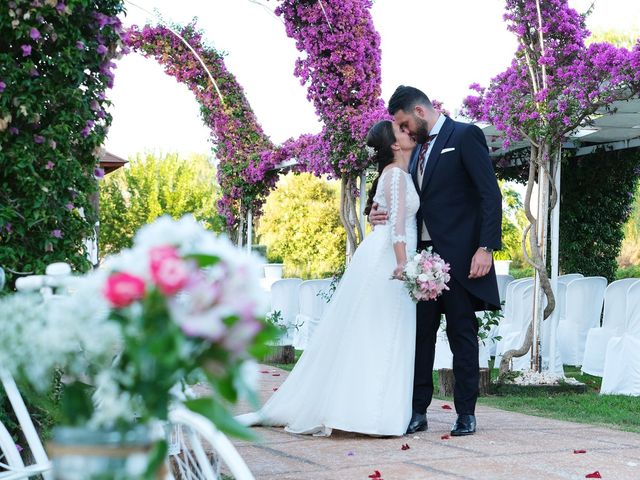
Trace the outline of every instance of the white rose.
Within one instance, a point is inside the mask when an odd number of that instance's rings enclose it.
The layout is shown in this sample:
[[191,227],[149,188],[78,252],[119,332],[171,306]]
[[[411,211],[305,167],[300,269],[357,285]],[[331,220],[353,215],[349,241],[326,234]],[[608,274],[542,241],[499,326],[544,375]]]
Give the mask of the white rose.
[[418,280],[422,282],[425,282],[429,280],[429,276],[423,273],[418,276]]

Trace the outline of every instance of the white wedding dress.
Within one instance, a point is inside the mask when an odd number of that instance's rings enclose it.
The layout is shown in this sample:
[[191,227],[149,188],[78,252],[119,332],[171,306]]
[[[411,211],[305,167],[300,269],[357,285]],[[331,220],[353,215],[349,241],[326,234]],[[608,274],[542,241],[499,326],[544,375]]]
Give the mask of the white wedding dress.
[[288,432],[329,436],[332,429],[375,435],[404,435],[411,416],[415,346],[416,308],[402,282],[390,279],[396,264],[393,243],[404,242],[410,259],[415,254],[417,235],[415,215],[419,207],[419,199],[410,175],[397,167],[392,167],[381,174],[374,200],[390,214],[387,224],[377,226],[362,242],[342,278],[308,346],[287,379],[258,412],[237,416],[238,421],[246,425],[285,426]]

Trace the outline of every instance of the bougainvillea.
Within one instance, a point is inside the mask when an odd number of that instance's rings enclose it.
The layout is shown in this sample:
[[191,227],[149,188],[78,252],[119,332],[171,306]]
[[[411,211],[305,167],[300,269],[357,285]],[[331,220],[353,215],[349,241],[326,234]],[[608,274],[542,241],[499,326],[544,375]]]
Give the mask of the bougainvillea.
[[[525,138],[531,142],[529,178],[525,203],[525,212],[530,223],[524,234],[529,236],[530,258],[523,245],[523,252],[536,271],[547,301],[543,311],[543,298],[540,291],[535,293],[534,316],[522,348],[505,352],[500,368],[502,374],[507,371],[511,357],[525,355],[533,345],[534,355],[538,360],[539,344],[538,325],[555,309],[555,301],[546,270],[546,236],[548,213],[558,200],[553,179],[559,163],[559,149],[565,135],[588,122],[590,117],[597,112],[611,110],[613,102],[627,99],[640,92],[640,43],[631,51],[604,43],[594,43],[586,48],[585,41],[589,34],[585,26],[585,17],[568,6],[567,0],[507,0],[505,19],[508,29],[518,37],[519,46],[511,66],[492,80],[489,88],[485,89],[476,84],[472,86],[479,94],[465,99],[466,113],[474,119],[491,122],[504,133],[504,144],[507,148],[512,141]],[[530,206],[531,193],[535,182],[539,185],[539,208],[545,215],[533,215]]]
[[342,179],[341,217],[349,236],[350,246],[354,249],[364,236],[355,220],[355,179],[369,164],[369,159],[362,147],[367,132],[373,123],[386,115],[384,103],[381,99],[380,38],[374,27],[370,12],[371,0],[283,0],[276,9],[276,14],[282,17],[285,23],[287,35],[295,40],[297,49],[305,54],[297,59],[294,73],[308,89],[307,97],[314,105],[317,113],[324,125],[322,132],[313,138],[306,137],[285,145],[285,149],[300,155],[297,160],[308,163],[308,170],[318,173],[330,172],[333,176]]
[[210,127],[215,154],[219,161],[218,178],[223,195],[218,204],[219,213],[227,217],[227,226],[236,228],[249,209],[258,214],[267,193],[274,186],[277,179],[275,164],[264,161],[261,152],[273,150],[273,146],[257,121],[242,89],[235,77],[226,68],[223,55],[203,42],[202,35],[193,22],[183,27],[174,27],[203,60],[219,87],[220,97],[202,65],[184,43],[165,26],[146,26],[141,29],[134,26],[129,33],[128,45],[148,57],[153,57],[162,65],[167,73],[186,85],[193,93],[200,106],[203,121]]
[[90,200],[97,189],[96,177],[103,173],[98,169],[99,151],[111,122],[105,90],[113,85],[113,58],[120,54],[122,28],[117,15],[123,11],[123,0],[104,0],[89,2],[82,0],[14,0],[0,2],[0,129],[0,265],[10,272],[43,272],[45,265],[55,261],[68,261],[81,271],[90,267],[85,255],[84,239],[94,236],[93,227],[97,217]]

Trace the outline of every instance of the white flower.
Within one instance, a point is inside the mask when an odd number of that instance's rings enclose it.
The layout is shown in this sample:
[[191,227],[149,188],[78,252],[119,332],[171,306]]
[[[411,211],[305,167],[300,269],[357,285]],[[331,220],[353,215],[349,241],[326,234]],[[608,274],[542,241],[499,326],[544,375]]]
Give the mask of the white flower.
[[429,280],[429,276],[427,274],[423,273],[422,273],[416,278],[421,282],[425,282]]

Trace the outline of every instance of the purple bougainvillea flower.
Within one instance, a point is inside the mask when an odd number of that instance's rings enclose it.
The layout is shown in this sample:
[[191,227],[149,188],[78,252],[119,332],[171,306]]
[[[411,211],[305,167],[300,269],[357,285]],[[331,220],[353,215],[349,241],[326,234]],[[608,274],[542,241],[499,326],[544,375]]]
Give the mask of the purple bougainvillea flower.
[[58,229],[55,229],[51,231],[51,236],[58,239],[63,237],[63,235],[62,231]]
[[52,161],[48,161],[46,165],[45,164],[45,169],[49,170],[53,169],[55,165]]
[[33,138],[35,143],[38,144],[42,144],[45,142],[45,138],[43,136],[35,134]]
[[75,208],[74,204],[69,202],[69,203],[66,204],[65,207],[66,208],[71,211],[72,210]]
[[4,91],[6,88],[6,83],[2,81],[0,81],[0,93]]
[[103,55],[107,53],[108,51],[107,47],[104,45],[100,44],[97,48],[96,50],[99,55]]
[[34,40],[37,40],[42,37],[41,36],[40,32],[35,28],[31,28],[30,33],[30,38]]
[[85,48],[85,44],[81,41],[77,41],[76,44],[76,48],[80,50],[84,50]]
[[105,173],[104,169],[100,168],[101,167],[96,167],[94,170],[94,177],[97,179],[101,179],[104,177]]
[[10,126],[9,131],[12,135],[18,135],[19,133],[19,129],[15,127],[11,127]]
[[21,47],[22,51],[22,55],[23,57],[30,56],[32,51],[32,47],[29,45],[22,45]]

